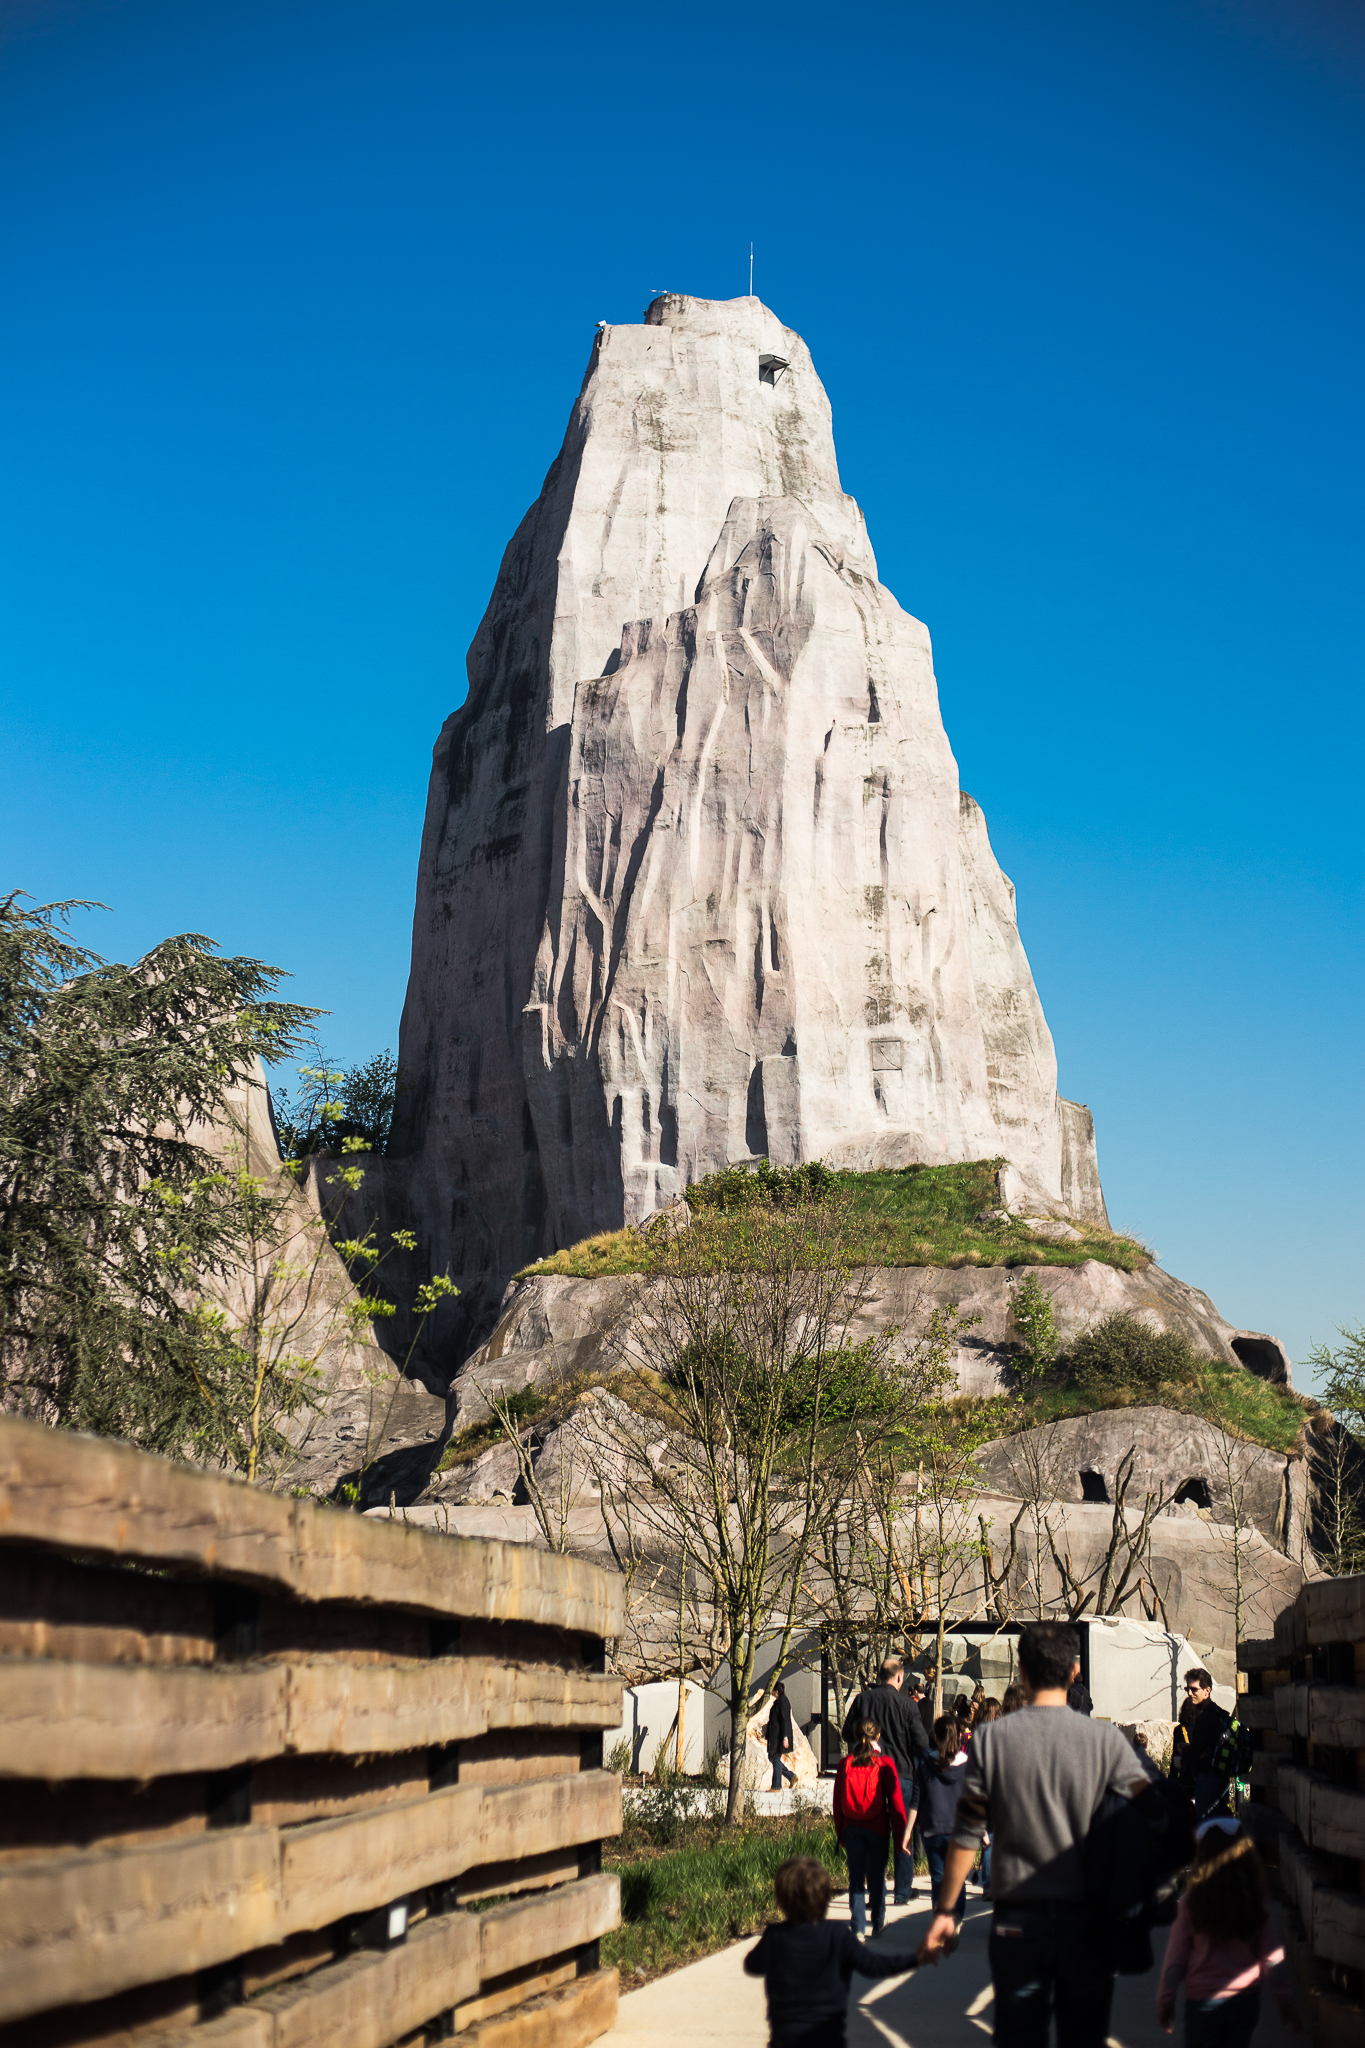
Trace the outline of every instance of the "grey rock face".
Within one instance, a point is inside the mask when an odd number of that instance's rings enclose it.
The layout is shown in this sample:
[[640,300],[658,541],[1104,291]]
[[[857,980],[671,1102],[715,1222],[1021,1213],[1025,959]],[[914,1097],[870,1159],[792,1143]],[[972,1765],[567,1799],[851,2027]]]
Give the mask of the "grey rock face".
[[1129,1499],[1131,1505],[1161,1488],[1173,1505],[1166,1513],[1225,1525],[1234,1520],[1232,1491],[1244,1517],[1280,1553],[1298,1558],[1307,1540],[1308,1486],[1305,1460],[1229,1439],[1203,1418],[1156,1406],[1134,1405],[1061,1420],[1044,1431],[1029,1431],[1029,1456],[1021,1461],[1022,1438],[1005,1438],[985,1447],[979,1461],[986,1481],[996,1492],[1017,1494],[1039,1467],[1039,1448],[1046,1450],[1047,1474],[1061,1502],[1114,1497],[1117,1468],[1131,1449],[1134,1453]]
[[669,297],[599,338],[559,457],[508,550],[469,658],[469,700],[444,728],[433,759],[400,1058],[407,1082],[385,1169],[408,1172],[407,1205],[434,1261],[490,1309],[511,1270],[551,1249],[660,1209],[701,1173],[760,1152],[780,1162],[825,1155],[847,1165],[1007,1156],[1041,1205],[1103,1218],[1089,1112],[1058,1100],[1055,1055],[1016,926],[1013,888],[995,863],[981,810],[963,793],[941,719],[927,633],[880,584],[859,509],[840,487],[828,403],[803,342],[754,299],[722,303]]

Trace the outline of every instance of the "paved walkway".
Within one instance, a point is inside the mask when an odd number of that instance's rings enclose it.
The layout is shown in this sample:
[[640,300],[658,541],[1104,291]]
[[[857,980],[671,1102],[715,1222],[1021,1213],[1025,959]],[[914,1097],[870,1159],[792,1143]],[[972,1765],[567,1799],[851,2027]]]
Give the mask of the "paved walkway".
[[[940,1966],[881,1981],[855,1978],[849,2025],[849,2048],[981,2048],[992,2032],[992,1997],[986,1948],[991,1908],[974,1898],[969,1905],[958,1952]],[[744,1975],[741,1960],[753,1943],[747,1940],[621,1997],[618,2026],[603,2039],[603,2048],[672,2048],[683,2042],[711,2043],[713,2048],[762,2048],[766,2034],[763,1984]],[[1148,1977],[1118,1979],[1110,2040],[1115,2048],[1173,2048],[1155,2020],[1156,1968]],[[927,1927],[928,1901],[917,1901],[907,1908],[891,1909],[879,1946],[914,1949]],[[1265,2001],[1254,2048],[1283,2048],[1288,2041],[1271,2000]],[[847,1920],[847,1900],[835,1899],[830,1918]],[[1179,2015],[1175,2043],[1184,2035]]]

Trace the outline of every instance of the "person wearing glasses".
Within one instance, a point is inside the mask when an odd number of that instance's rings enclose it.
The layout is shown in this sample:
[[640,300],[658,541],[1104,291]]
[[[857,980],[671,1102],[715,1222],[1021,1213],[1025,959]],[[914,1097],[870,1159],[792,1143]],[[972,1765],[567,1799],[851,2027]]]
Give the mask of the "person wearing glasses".
[[1185,1698],[1174,1735],[1170,1777],[1194,1800],[1196,1824],[1227,1810],[1228,1774],[1218,1766],[1217,1755],[1222,1736],[1230,1724],[1231,1716],[1212,1699],[1212,1675],[1198,1666],[1187,1671],[1184,1682]]

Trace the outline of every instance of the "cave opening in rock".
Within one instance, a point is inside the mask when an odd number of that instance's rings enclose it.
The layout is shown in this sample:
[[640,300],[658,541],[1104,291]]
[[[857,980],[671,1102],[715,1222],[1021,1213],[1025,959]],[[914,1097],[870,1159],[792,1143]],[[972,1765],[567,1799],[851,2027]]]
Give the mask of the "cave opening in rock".
[[1281,1346],[1272,1338],[1254,1335],[1238,1335],[1231,1338],[1231,1348],[1242,1365],[1258,1377],[1271,1383],[1284,1384],[1287,1378],[1285,1359]]
[[1091,1469],[1083,1469],[1079,1474],[1082,1500],[1089,1503],[1108,1504],[1109,1496],[1107,1485],[1103,1475]]
[[1179,1505],[1192,1502],[1198,1509],[1209,1510],[1213,1505],[1211,1488],[1207,1478],[1195,1476],[1186,1479],[1181,1485],[1174,1496],[1174,1504]]

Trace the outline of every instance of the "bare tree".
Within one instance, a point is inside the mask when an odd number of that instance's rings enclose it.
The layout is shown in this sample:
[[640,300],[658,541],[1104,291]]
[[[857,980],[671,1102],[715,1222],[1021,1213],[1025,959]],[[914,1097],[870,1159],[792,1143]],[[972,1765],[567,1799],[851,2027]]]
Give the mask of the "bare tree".
[[1010,1479],[1010,1491],[1023,1505],[1011,1528],[1012,1543],[1021,1524],[1028,1533],[1023,1562],[1016,1574],[1010,1598],[1017,1613],[1028,1612],[1033,1619],[1045,1619],[1050,1605],[1045,1588],[1045,1548],[1048,1538],[1047,1521],[1062,1502],[1069,1466],[1064,1436],[1056,1423],[1024,1429],[1006,1438],[1002,1446],[1002,1459]]
[[[1137,1448],[1133,1444],[1121,1459],[1115,1477],[1110,1535],[1098,1562],[1087,1571],[1077,1570],[1069,1548],[1058,1549],[1059,1539],[1050,1519],[1044,1521],[1050,1552],[1061,1583],[1061,1601],[1068,1619],[1077,1620],[1088,1610],[1097,1616],[1117,1615],[1150,1579],[1151,1526],[1167,1500],[1164,1485],[1144,1495],[1141,1507],[1130,1511],[1127,1502]],[[1136,1525],[1130,1520],[1130,1514],[1137,1514]],[[1064,1530],[1060,1542],[1067,1542]]]
[[605,1474],[603,1518],[619,1518],[614,1541],[624,1545],[627,1510],[632,1554],[662,1560],[688,1557],[699,1622],[709,1612],[715,1646],[729,1666],[730,1783],[727,1819],[739,1813],[746,1737],[759,1651],[775,1649],[774,1677],[785,1664],[796,1630],[814,1616],[808,1583],[823,1533],[855,1482],[860,1460],[907,1428],[943,1380],[950,1343],[940,1320],[907,1347],[892,1330],[855,1342],[854,1327],[872,1284],[845,1201],[778,1203],[761,1197],[744,1211],[743,1227],[708,1210],[653,1250],[654,1275],[637,1289],[630,1339],[636,1369],[613,1383],[623,1399],[591,1404],[589,1428],[599,1435],[596,1465]]

